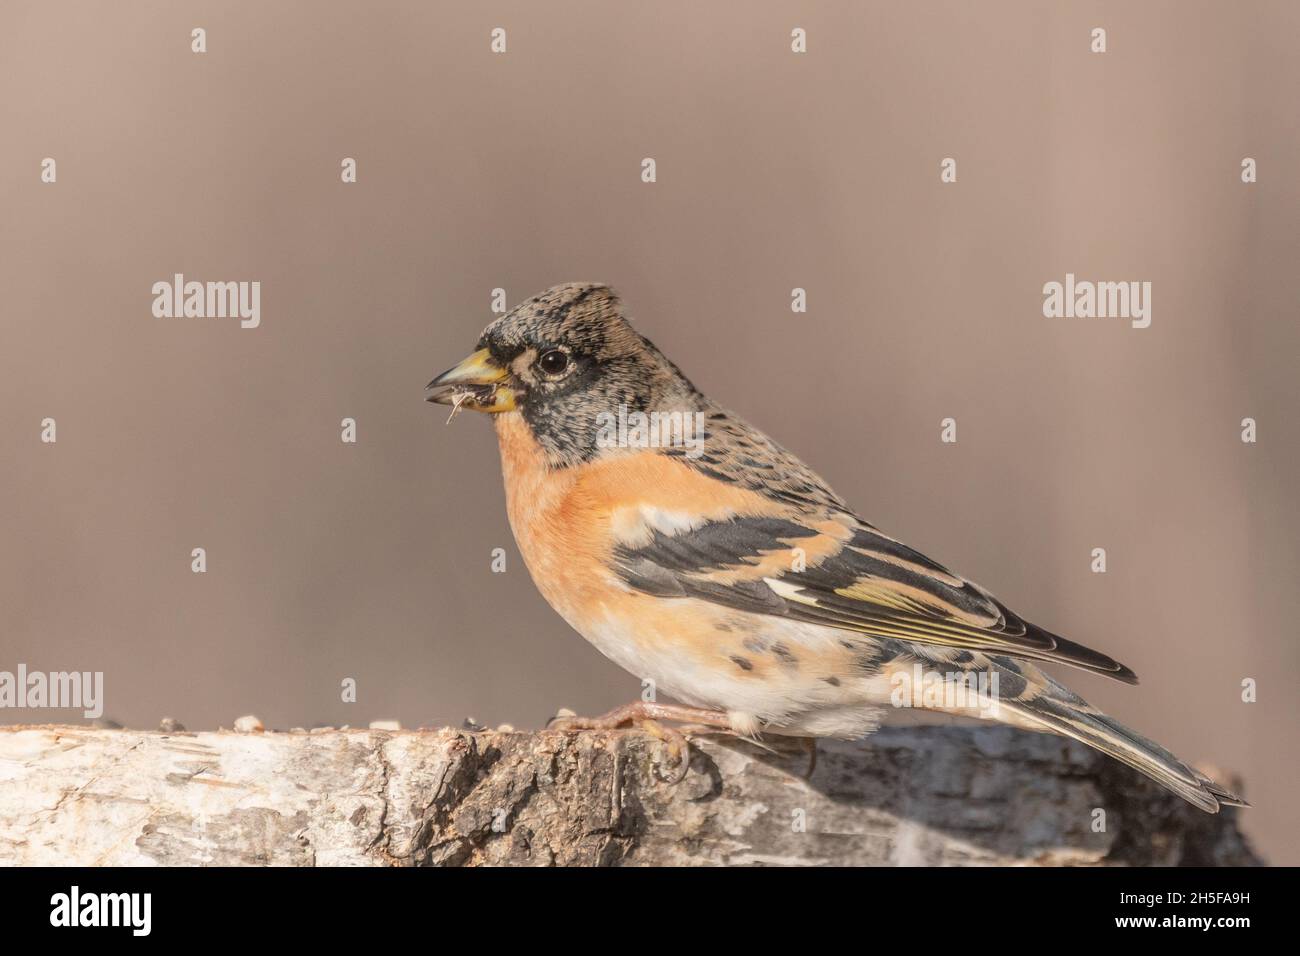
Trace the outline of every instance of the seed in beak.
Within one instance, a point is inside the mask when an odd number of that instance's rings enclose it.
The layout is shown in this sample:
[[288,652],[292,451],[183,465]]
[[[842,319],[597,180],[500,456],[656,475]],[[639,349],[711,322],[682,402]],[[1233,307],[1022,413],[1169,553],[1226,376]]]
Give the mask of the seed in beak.
[[469,390],[465,390],[457,393],[452,396],[452,407],[448,418],[444,424],[449,425],[459,412],[461,408],[462,403],[472,396],[473,392]]

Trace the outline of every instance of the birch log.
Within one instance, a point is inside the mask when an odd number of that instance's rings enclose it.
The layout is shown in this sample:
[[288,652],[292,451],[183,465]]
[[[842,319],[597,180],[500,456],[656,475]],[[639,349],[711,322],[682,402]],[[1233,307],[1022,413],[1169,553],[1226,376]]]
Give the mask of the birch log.
[[505,733],[456,730],[166,733],[64,726],[0,727],[0,865],[753,865],[1041,865],[1250,864],[1259,862],[1237,827],[1237,810],[1207,816],[1122,766],[1068,740],[995,727],[889,727],[859,744],[821,742],[816,772],[806,779],[807,752],[772,753],[729,737],[694,738],[688,775],[675,786],[663,782],[664,744],[638,731]]

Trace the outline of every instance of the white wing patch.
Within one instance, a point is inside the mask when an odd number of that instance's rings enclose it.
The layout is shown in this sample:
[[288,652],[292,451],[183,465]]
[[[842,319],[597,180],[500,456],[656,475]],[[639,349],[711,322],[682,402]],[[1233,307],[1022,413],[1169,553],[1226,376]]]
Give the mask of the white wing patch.
[[618,544],[633,548],[646,546],[651,543],[655,532],[669,536],[689,531],[707,522],[710,518],[685,511],[664,509],[647,503],[616,509],[611,516],[611,525],[614,537]]

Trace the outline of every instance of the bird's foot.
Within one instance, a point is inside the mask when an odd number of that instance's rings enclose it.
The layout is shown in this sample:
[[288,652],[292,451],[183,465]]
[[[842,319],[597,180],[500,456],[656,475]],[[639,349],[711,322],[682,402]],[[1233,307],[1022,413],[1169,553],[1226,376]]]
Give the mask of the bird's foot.
[[[570,732],[586,730],[609,730],[632,726],[638,727],[662,742],[674,759],[676,769],[670,774],[660,773],[662,779],[671,784],[677,784],[686,776],[690,761],[690,745],[685,733],[692,732],[731,731],[731,722],[725,713],[698,708],[652,703],[642,701],[618,707],[599,717],[587,718],[565,715],[557,716],[547,723],[548,729]],[[662,722],[672,721],[689,725],[680,729]]]

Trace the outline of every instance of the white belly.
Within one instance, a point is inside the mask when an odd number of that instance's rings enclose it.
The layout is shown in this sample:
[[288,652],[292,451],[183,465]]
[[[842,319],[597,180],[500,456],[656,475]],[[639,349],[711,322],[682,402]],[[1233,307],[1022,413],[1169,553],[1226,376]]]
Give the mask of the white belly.
[[[643,682],[643,691],[652,686],[654,695],[667,695],[687,705],[728,712],[738,728],[801,736],[861,737],[877,728],[890,692],[886,678],[843,678],[837,687],[826,683],[813,667],[772,674],[759,678],[737,669],[728,659],[727,637],[734,637],[738,644],[756,633],[800,650],[838,647],[842,633],[822,626],[772,617],[744,614],[751,627],[717,639],[725,645],[718,648],[715,660],[703,660],[670,639],[657,640],[640,621],[635,628],[613,615],[588,621],[585,628],[569,622],[604,655]],[[661,600],[667,621],[673,603]]]

